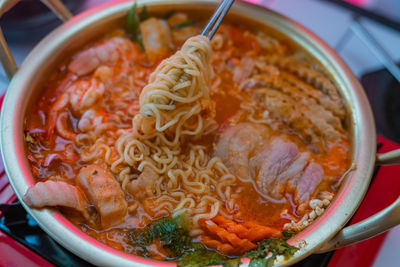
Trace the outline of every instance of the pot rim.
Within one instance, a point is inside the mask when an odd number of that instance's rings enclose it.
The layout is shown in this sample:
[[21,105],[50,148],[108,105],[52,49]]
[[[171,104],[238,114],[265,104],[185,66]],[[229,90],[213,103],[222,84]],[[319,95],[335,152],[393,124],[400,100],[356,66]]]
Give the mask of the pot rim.
[[[267,8],[244,2],[236,2],[229,13],[234,13],[251,20],[266,24],[289,37],[320,61],[331,74],[336,82],[351,114],[353,153],[353,161],[358,168],[349,174],[341,187],[334,200],[321,217],[291,240],[292,244],[303,240],[305,243],[292,258],[277,265],[289,265],[302,259],[314,252],[324,243],[330,239],[346,224],[361,202],[370,182],[374,166],[376,150],[376,138],[374,122],[372,112],[365,94],[357,79],[346,64],[329,46],[313,33],[298,23]],[[68,41],[88,30],[90,26],[105,20],[111,20],[125,15],[132,4],[132,1],[121,0],[116,2],[108,3],[82,13],[56,29],[42,40],[32,51],[25,60],[9,85],[3,104],[1,118],[1,152],[6,172],[17,196],[21,200],[28,187],[34,183],[30,170],[30,166],[25,156],[23,132],[24,117],[29,99],[40,79],[38,74],[52,64],[54,60]],[[143,264],[165,266],[174,264],[147,259],[137,256],[129,255],[109,247],[83,233],[56,210],[52,209],[35,210],[28,207],[21,201],[24,207],[47,233],[59,243],[77,255],[97,265],[139,266]],[[181,6],[204,9],[216,6],[217,0],[195,0],[190,2],[183,0],[176,0],[169,2],[162,0],[140,0],[138,6],[146,4],[149,9],[160,5]]]

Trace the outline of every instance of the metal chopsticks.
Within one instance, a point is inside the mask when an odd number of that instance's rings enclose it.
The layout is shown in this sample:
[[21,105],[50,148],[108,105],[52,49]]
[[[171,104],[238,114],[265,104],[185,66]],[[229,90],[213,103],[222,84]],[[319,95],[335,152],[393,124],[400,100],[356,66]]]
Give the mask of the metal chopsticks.
[[203,30],[201,34],[205,36],[211,40],[218,28],[222,20],[225,16],[229,10],[231,6],[235,0],[223,0],[218,7],[212,16]]

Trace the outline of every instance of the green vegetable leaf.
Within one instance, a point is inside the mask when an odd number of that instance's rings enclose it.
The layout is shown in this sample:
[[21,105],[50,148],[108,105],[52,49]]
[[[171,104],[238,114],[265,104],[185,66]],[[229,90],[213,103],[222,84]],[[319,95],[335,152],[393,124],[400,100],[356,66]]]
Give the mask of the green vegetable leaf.
[[293,236],[293,233],[287,232],[283,232],[283,238],[277,239],[266,239],[259,242],[257,249],[249,252],[244,256],[251,259],[249,266],[251,267],[266,266],[272,266],[277,256],[281,255],[288,259],[290,257],[299,249],[295,247],[288,244],[287,241],[289,238]]
[[266,267],[267,265],[267,263],[268,259],[264,258],[258,258],[251,260],[251,262],[249,263],[249,267]]
[[178,24],[173,26],[172,28],[176,30],[181,29],[185,27],[190,26],[192,24],[192,20],[190,18]]
[[[228,267],[235,267],[240,265],[240,258],[227,256],[220,254],[214,250],[210,250],[201,243],[195,242],[189,234],[189,222],[187,221],[185,211],[170,217],[166,217],[152,223],[143,229],[136,229],[129,232],[128,237],[129,242],[134,248],[137,254],[144,257],[151,257],[148,247],[157,239],[161,240],[161,245],[168,254],[166,260],[170,260],[176,262],[178,266],[199,266],[222,265]],[[277,239],[266,239],[257,243],[257,249],[250,251],[244,255],[244,258],[250,258],[249,267],[268,267],[273,266],[275,259],[279,254],[287,258],[293,255],[299,249],[286,243],[293,233],[283,232],[283,238]]]
[[239,258],[231,259],[214,251],[208,250],[202,243],[193,242],[192,237],[189,236],[188,225],[185,213],[181,213],[175,216],[163,218],[149,225],[141,230],[133,230],[128,234],[129,242],[135,249],[138,254],[145,257],[152,257],[147,249],[147,246],[153,243],[156,238],[159,238],[163,247],[169,254],[167,260],[174,260],[180,266],[204,266],[221,264],[228,267],[238,266]]

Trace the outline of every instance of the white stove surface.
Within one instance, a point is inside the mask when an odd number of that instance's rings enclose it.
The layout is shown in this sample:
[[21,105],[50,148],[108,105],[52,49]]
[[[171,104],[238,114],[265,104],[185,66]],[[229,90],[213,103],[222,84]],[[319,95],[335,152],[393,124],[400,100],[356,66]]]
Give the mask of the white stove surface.
[[[313,0],[247,0],[247,1],[264,5],[295,20],[315,33],[331,46],[335,47],[348,28],[352,18],[352,13],[340,7],[323,1]],[[355,74],[359,78],[363,73],[384,67],[365,45],[365,44],[353,34],[349,41],[339,53]],[[380,43],[381,45],[396,62],[400,62],[400,33],[367,19],[362,19],[362,23],[373,35]],[[400,266],[400,225],[390,231],[374,263],[374,267],[393,267]],[[35,44],[29,43],[23,44],[11,44],[10,48],[19,66]],[[0,68],[0,95],[7,89],[8,82],[3,70]],[[109,0],[90,0],[85,3],[85,7],[92,7],[108,1]]]

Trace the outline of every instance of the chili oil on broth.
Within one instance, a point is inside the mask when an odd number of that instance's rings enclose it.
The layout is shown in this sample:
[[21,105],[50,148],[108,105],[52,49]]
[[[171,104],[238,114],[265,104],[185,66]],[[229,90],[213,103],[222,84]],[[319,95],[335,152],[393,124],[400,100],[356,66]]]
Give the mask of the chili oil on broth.
[[[25,125],[28,158],[32,167],[32,172],[37,181],[54,180],[75,184],[74,179],[82,167],[98,162],[109,169],[118,152],[115,144],[124,131],[131,129],[133,117],[139,113],[139,97],[141,89],[148,83],[149,76],[162,58],[151,63],[138,44],[125,39],[124,43],[128,48],[121,52],[123,60],[117,59],[111,71],[106,64],[87,74],[79,77],[69,72],[66,64],[50,77],[49,85],[43,89],[43,95],[27,117]],[[212,41],[213,53],[211,61],[215,75],[211,87],[210,98],[215,113],[216,129],[195,141],[195,145],[204,146],[210,159],[223,132],[230,127],[244,123],[254,123],[263,125],[268,129],[270,137],[281,137],[296,144],[300,152],[309,151],[311,160],[321,165],[325,174],[324,178],[312,193],[311,199],[316,198],[321,192],[336,193],[337,183],[349,166],[349,138],[346,129],[339,131],[339,138],[324,138],[318,128],[303,132],[302,128],[316,125],[298,123],[299,118],[284,118],[270,110],[264,104],[265,94],[256,92],[268,88],[281,94],[282,88],[289,85],[295,87],[297,82],[317,104],[322,104],[318,97],[324,97],[323,90],[315,85],[319,82],[309,78],[307,73],[299,73],[286,65],[294,62],[329,80],[329,76],[318,62],[287,39],[268,32],[247,32],[244,28],[231,24],[224,24]],[[230,188],[234,193],[234,208],[228,209],[228,202],[221,208],[221,212],[237,223],[251,221],[260,225],[282,230],[289,226],[290,230],[301,230],[306,226],[304,217],[314,210],[309,206],[299,213],[297,203],[293,200],[295,192],[288,190],[282,199],[275,199],[259,191],[255,183],[236,179]],[[157,214],[148,206],[157,205],[157,197],[151,197],[138,204],[134,196],[125,191],[125,197],[129,206],[124,222],[108,229],[88,224],[79,213],[66,208],[62,209],[63,213],[84,232],[103,243],[124,252],[137,254],[135,247],[130,244],[128,232],[132,229],[143,228],[151,222],[168,215],[170,211]],[[89,88],[98,89],[98,80],[102,82],[113,81],[109,88],[104,88],[104,94],[95,101],[91,108],[96,111],[94,118],[89,124],[95,124],[98,130],[95,138],[86,135],[79,129],[94,125],[79,126],[84,114],[76,107],[59,103],[67,89],[79,80]],[[106,44],[114,37],[123,37],[123,32],[119,29],[88,47],[94,47]],[[170,55],[182,45],[183,38],[175,38],[173,42],[173,46],[166,56]],[[151,249],[153,258],[163,260],[162,253],[156,253],[157,249]],[[345,115],[337,111],[337,116],[343,128]],[[255,75],[264,76],[264,80],[248,81]],[[195,25],[195,31],[200,33],[202,23],[198,21]],[[257,59],[266,63],[261,66],[255,67]],[[285,73],[285,83],[280,83],[281,73]],[[88,92],[83,90],[78,98],[78,102]],[[137,170],[130,170],[136,177],[141,173]],[[64,119],[56,121],[55,112],[58,118],[62,114]],[[96,117],[101,118],[101,123],[95,121]],[[297,100],[295,95],[288,100]],[[100,143],[95,150],[90,148]],[[280,58],[285,58],[284,63],[280,62]],[[313,113],[307,109],[306,114]],[[188,150],[183,146],[182,151]]]

